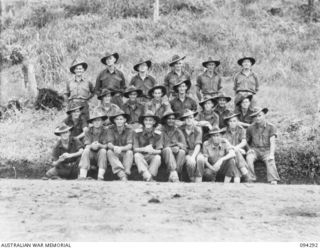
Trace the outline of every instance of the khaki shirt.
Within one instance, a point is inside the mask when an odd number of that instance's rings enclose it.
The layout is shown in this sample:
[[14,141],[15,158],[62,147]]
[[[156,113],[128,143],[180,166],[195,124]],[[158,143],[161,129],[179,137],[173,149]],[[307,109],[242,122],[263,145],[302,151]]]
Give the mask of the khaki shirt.
[[151,110],[156,116],[161,117],[162,117],[164,113],[170,109],[170,104],[168,102],[161,100],[158,102],[154,99],[151,100],[145,104],[145,110],[143,111]]
[[[70,137],[69,141],[68,148],[63,147],[61,140],[60,138],[53,150],[52,155],[53,161],[57,161],[62,154],[67,153],[75,153],[79,151],[82,147],[82,143],[77,139],[73,137]],[[69,158],[64,161],[66,163],[74,162],[79,158],[75,157],[73,158]]]
[[198,106],[196,101],[192,98],[188,96],[186,96],[183,102],[177,97],[170,101],[170,104],[173,111],[181,114],[187,109],[189,109],[193,111],[197,111]]
[[217,106],[214,111],[216,112],[219,117],[219,127],[220,129],[225,127],[226,126],[224,120],[224,118],[230,115],[231,115],[232,112],[226,107],[224,108],[219,107],[221,106]]
[[259,88],[259,84],[258,79],[255,73],[251,72],[247,77],[242,71],[238,73],[237,73],[234,78],[234,90],[235,92],[242,91],[250,90],[256,92],[258,92]]
[[66,87],[66,95],[67,95],[69,100],[76,99],[80,99],[87,100],[93,96],[94,90],[93,84],[89,81],[83,78],[79,81],[77,81],[74,79],[72,80],[67,82]]
[[208,158],[209,163],[212,164],[216,163],[218,160],[228,154],[230,150],[232,150],[231,146],[230,145],[225,138],[220,138],[220,140],[219,144],[215,145],[212,143],[211,139],[208,140],[204,142],[203,147],[203,155]]
[[221,77],[215,73],[214,72],[212,76],[209,76],[208,71],[203,72],[205,73],[200,74],[197,78],[196,83],[197,81],[196,86],[201,90],[203,94],[211,94],[218,91],[222,88],[221,83]]
[[109,73],[111,72],[107,69],[104,69],[98,76],[96,80],[95,93],[98,95],[100,95],[103,89],[111,89],[123,91],[126,87],[125,80],[124,76],[122,72],[116,69],[115,69],[113,73]]
[[117,125],[113,125],[107,128],[107,143],[111,143],[115,146],[125,146],[133,143],[133,131],[131,127],[125,126],[121,134],[119,132],[116,126]]
[[195,149],[196,145],[200,144],[201,146],[202,142],[202,130],[200,127],[194,126],[193,127],[190,134],[187,134],[186,129],[186,125],[181,126],[181,128],[184,135],[186,141],[187,147],[187,151],[189,154],[193,153],[194,149]]
[[163,148],[163,144],[162,139],[161,132],[153,129],[151,132],[147,132],[143,127],[143,129],[139,129],[135,130],[133,137],[133,146],[134,150],[136,148],[146,147],[144,146],[152,145],[153,149],[160,150]]
[[224,138],[233,146],[235,146],[241,143],[243,139],[246,139],[246,131],[243,127],[239,126],[238,126],[234,129],[236,130],[232,130],[228,127],[226,131],[223,135]]
[[103,126],[98,129],[93,128],[95,127],[91,127],[85,132],[84,143],[85,145],[89,145],[96,141],[102,144],[106,144],[107,140],[107,131]]
[[81,134],[82,133],[84,128],[88,126],[87,122],[84,116],[82,115],[81,114],[79,118],[75,123],[73,120],[71,116],[69,115],[64,121],[65,124],[69,126],[71,126],[74,128],[71,131],[71,136],[74,137],[75,137]]
[[147,96],[150,89],[156,85],[156,81],[155,78],[150,75],[147,75],[145,79],[143,81],[139,74],[136,74],[131,80],[129,85],[133,85],[134,86],[138,89],[140,89],[142,90],[144,95]]
[[247,128],[246,136],[247,138],[247,142],[250,147],[251,148],[255,148],[259,149],[268,150],[270,149],[270,138],[273,136],[277,136],[276,131],[276,129],[274,125],[268,122],[264,122],[266,123],[262,125],[258,125],[257,123],[253,123],[252,125]]
[[209,110],[211,111],[202,111],[197,115],[196,120],[201,121],[208,121],[213,126],[218,126],[219,124],[219,117],[217,113],[216,114],[214,110]]
[[168,128],[168,126],[164,125],[162,129],[162,134],[163,146],[164,148],[168,147],[172,147],[177,146],[181,149],[186,150],[187,145],[186,144],[185,137],[183,133],[179,128],[173,127],[173,129]]

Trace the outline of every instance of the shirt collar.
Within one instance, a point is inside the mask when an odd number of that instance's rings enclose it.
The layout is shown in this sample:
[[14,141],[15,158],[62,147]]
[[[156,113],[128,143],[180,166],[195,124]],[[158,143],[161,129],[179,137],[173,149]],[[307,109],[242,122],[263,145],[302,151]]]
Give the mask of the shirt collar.
[[257,128],[265,128],[267,124],[266,120],[264,123],[260,124],[259,124],[256,122],[255,124]]

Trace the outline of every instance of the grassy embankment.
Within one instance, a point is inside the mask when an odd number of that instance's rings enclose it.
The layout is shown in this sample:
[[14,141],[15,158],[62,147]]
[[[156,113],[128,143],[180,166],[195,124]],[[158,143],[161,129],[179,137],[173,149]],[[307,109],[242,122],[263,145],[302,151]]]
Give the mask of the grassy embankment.
[[[28,3],[20,1],[13,3],[15,13],[13,17],[8,16],[3,18],[1,36],[1,63],[7,76],[6,81],[14,87],[2,86],[2,91],[8,96],[21,96],[15,85],[21,74],[20,65],[12,65],[9,56],[14,48],[21,47],[28,58],[35,62],[37,80],[39,87],[52,87],[62,93],[66,82],[71,76],[68,69],[73,58],[78,55],[85,56],[89,64],[87,76],[94,81],[96,76],[103,68],[100,59],[105,51],[116,51],[120,53],[119,67],[129,81],[133,74],[132,66],[140,58],[151,58],[154,64],[152,73],[160,83],[169,69],[167,63],[173,54],[187,55],[186,68],[192,74],[193,84],[197,75],[202,71],[201,62],[209,56],[221,59],[220,71],[224,78],[223,84],[225,91],[233,96],[232,87],[232,75],[239,69],[236,60],[243,55],[251,55],[258,59],[254,69],[260,80],[259,104],[270,108],[269,120],[279,129],[277,161],[280,173],[285,182],[314,182],[320,172],[319,166],[318,87],[320,75],[320,23],[305,23],[302,9],[299,5],[299,1],[240,1],[165,1],[161,0],[161,20],[157,23],[152,22],[152,7],[148,1],[97,1],[90,3],[85,0],[74,3],[46,2]],[[0,155],[2,163],[11,162],[40,166],[49,161],[51,148],[55,140],[52,130],[65,117],[63,112],[39,112],[27,108],[22,114],[18,114],[0,123]],[[272,7],[282,7],[283,16],[273,16],[267,11]]]

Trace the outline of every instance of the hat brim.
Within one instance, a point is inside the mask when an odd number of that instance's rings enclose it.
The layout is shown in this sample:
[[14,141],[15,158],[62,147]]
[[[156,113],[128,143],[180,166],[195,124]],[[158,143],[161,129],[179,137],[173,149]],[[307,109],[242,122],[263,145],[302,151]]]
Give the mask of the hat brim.
[[260,112],[264,112],[264,114],[267,114],[269,110],[268,108],[264,108],[260,109],[250,115],[250,117],[254,117],[258,115]]
[[161,121],[162,124],[165,124],[167,119],[168,119],[169,116],[174,115],[176,120],[177,118],[178,120],[179,115],[180,114],[176,112],[172,112],[170,113],[169,113],[163,116],[160,121]]
[[231,101],[232,98],[228,96],[216,96],[218,97],[214,97],[215,101],[217,101],[222,98],[226,99],[227,103]]
[[120,93],[122,92],[120,91],[112,91],[114,90],[110,91],[100,94],[97,98],[98,100],[102,100],[104,96],[107,96],[105,95],[110,94],[112,98],[115,94]]
[[217,101],[215,97],[211,97],[213,98],[209,98],[200,102],[199,101],[199,105],[204,109],[204,104],[209,101],[213,101],[212,102],[214,106],[217,104]]
[[111,123],[115,124],[114,121],[115,118],[119,116],[123,116],[126,120],[127,123],[131,122],[130,121],[130,115],[126,113],[120,113],[122,114],[113,115],[115,116],[110,116],[109,119]]
[[117,63],[119,59],[119,54],[118,53],[114,53],[112,54],[111,54],[100,59],[102,60],[99,61],[105,65],[107,65],[106,60],[108,58],[111,56],[112,56],[116,59],[115,63]]
[[182,115],[179,119],[179,120],[183,120],[188,117],[191,116],[195,117],[198,113],[199,112],[193,112],[193,114],[189,113],[191,114],[186,115]]
[[96,116],[87,120],[88,123],[90,123],[96,119],[101,118],[104,122],[108,117],[106,115],[102,115],[100,116]]
[[185,91],[189,91],[191,87],[191,81],[189,80],[184,80],[186,81],[182,81],[173,86],[173,90],[176,92],[178,92],[178,89],[177,89],[181,84],[185,83],[187,87],[187,90]]
[[212,132],[214,131],[210,132],[209,130],[208,136],[210,136],[216,134],[220,134],[224,132],[225,131],[221,129],[217,131]]
[[71,130],[73,129],[72,125],[71,127],[69,127],[63,130],[58,130],[57,128],[54,132],[54,133],[56,136],[60,136],[61,134]]
[[220,61],[212,60],[209,61],[206,61],[202,63],[203,67],[207,68],[207,64],[212,63],[214,63],[217,68],[220,64]]
[[69,114],[78,109],[82,110],[84,107],[85,106],[78,106],[71,109],[69,109],[65,112],[68,114]]
[[135,67],[133,67],[135,71],[139,72],[139,70],[138,69],[141,64],[146,63],[149,70],[151,68],[152,64],[153,63],[149,60],[146,61],[144,61],[139,63],[135,65],[133,66]]
[[174,60],[169,63],[169,66],[172,66],[179,61],[183,60],[187,57],[185,56],[179,58],[175,60]]
[[166,95],[167,94],[167,90],[165,86],[161,85],[157,85],[159,86],[156,86],[152,88],[148,91],[148,96],[151,98],[153,98],[153,94],[154,90],[159,89],[163,90],[162,91],[162,97]]
[[154,119],[156,122],[154,126],[156,126],[158,123],[159,125],[160,119],[158,116],[152,115],[143,115],[139,117],[139,123],[143,125],[144,125],[143,122],[146,117],[150,117],[154,118]]
[[138,96],[136,97],[140,97],[143,93],[144,92],[140,89],[134,89],[136,90],[131,90],[124,93],[123,96],[127,98],[129,98],[129,95],[134,92],[136,92]]
[[241,114],[239,113],[235,113],[235,114],[228,116],[223,119],[224,123],[227,125],[229,120],[235,117],[237,117]]
[[250,101],[251,103],[253,96],[254,95],[247,95],[249,96],[242,97],[237,101],[236,105],[239,106],[242,102],[243,100],[248,98]]
[[82,65],[84,69],[84,71],[86,71],[88,67],[88,64],[85,62],[81,62],[83,63],[79,63],[74,65],[70,67],[70,71],[73,75],[74,74],[76,73],[74,71],[77,66]]
[[238,65],[242,66],[243,61],[248,59],[249,60],[250,60],[252,65],[254,65],[256,61],[253,57],[244,57],[238,60]]

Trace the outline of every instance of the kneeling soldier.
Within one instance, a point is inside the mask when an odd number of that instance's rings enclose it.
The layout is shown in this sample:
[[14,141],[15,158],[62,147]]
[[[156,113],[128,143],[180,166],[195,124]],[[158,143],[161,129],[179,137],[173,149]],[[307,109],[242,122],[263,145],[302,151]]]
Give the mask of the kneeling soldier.
[[178,116],[178,113],[175,113],[170,110],[165,112],[161,119],[162,127],[162,132],[163,146],[162,155],[164,162],[170,173],[169,177],[169,181],[175,182],[179,182],[179,178],[177,172],[180,174],[185,163],[186,147],[186,143],[185,138],[181,130],[175,127],[175,121]]
[[276,184],[280,179],[277,170],[274,157],[275,149],[276,127],[275,129],[274,125],[266,121],[265,115],[269,110],[266,108],[260,108],[255,112],[251,116],[255,118],[254,123],[248,127],[246,135],[249,148],[249,150],[246,157],[249,168],[250,175],[253,181],[255,181],[256,177],[254,169],[254,162],[259,159],[262,159],[266,165],[267,169],[267,180],[272,184]]
[[88,128],[85,132],[84,142],[85,146],[85,149],[83,153],[79,164],[80,172],[79,179],[86,179],[88,171],[90,168],[91,163],[96,163],[99,169],[98,172],[98,180],[103,180],[104,178],[105,171],[107,167],[107,156],[106,147],[107,149],[106,140],[106,130],[103,125],[103,121],[107,120],[107,116],[97,110],[91,117],[88,121],[88,123],[92,123],[92,127]]
[[141,124],[142,122],[143,128],[135,130],[133,147],[134,149],[134,160],[139,172],[142,176],[145,181],[153,181],[153,178],[157,176],[159,168],[161,164],[161,150],[163,146],[161,136],[161,132],[155,129],[159,122],[159,117],[155,116],[152,111],[148,111],[138,119]]
[[202,129],[196,126],[195,123],[194,117],[197,113],[190,110],[186,110],[180,118],[180,120],[185,121],[185,125],[181,126],[181,129],[185,137],[186,142],[187,146],[187,150],[186,163],[185,163],[189,178],[191,182],[201,182],[203,174],[204,168],[205,159],[200,152],[202,143]]
[[63,178],[72,179],[77,178],[78,170],[78,165],[80,157],[83,151],[82,145],[80,141],[70,135],[72,128],[64,124],[56,128],[54,134],[60,137],[59,141],[58,141],[53,150],[53,162],[52,164],[54,167],[47,171],[44,179],[52,178],[50,179],[59,178]]
[[235,153],[234,151],[226,139],[220,137],[220,133],[223,132],[218,127],[214,127],[209,133],[210,139],[203,143],[203,155],[207,158],[206,162],[206,166],[204,174],[204,178],[210,181],[215,181],[216,174],[220,174],[224,175],[224,182],[229,183],[233,177],[235,183],[240,183],[240,173],[236,166],[235,159]]
[[112,168],[113,173],[119,177],[121,181],[127,181],[127,176],[131,174],[131,169],[133,161],[132,142],[133,144],[133,132],[131,127],[126,126],[126,122],[129,122],[130,116],[121,110],[117,110],[109,119],[112,124],[108,129],[107,134],[107,142],[108,150],[107,154],[108,160]]

